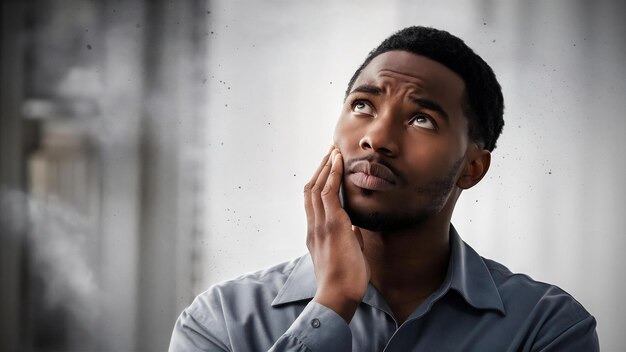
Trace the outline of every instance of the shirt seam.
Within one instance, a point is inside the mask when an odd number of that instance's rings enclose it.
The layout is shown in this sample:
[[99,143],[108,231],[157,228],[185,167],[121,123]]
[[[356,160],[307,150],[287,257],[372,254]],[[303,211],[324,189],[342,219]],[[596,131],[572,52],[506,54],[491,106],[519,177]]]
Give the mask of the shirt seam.
[[562,336],[568,332],[575,327],[589,319],[593,319],[592,315],[588,314],[588,315],[569,326],[556,336],[552,339],[551,339],[549,343],[542,347],[539,351],[545,350],[546,348],[550,348],[550,346]]
[[224,282],[236,282],[241,281],[248,280],[252,278],[261,279],[279,274],[282,276],[288,276],[288,281],[293,271],[300,261],[301,258],[297,258],[298,262],[294,264],[288,273],[277,270],[277,268],[280,264],[276,265],[272,267],[251,272],[247,274],[244,274],[229,280]]

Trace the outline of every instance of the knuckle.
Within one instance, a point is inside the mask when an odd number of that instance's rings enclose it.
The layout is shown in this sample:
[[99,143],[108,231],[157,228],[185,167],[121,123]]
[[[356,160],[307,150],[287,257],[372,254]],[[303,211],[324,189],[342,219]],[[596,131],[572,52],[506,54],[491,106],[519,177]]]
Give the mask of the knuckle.
[[313,186],[311,190],[312,193],[320,193],[321,191],[321,187],[322,189],[321,185],[316,184],[316,185]]
[[316,224],[314,227],[312,236],[310,236],[311,238],[322,235],[326,232],[326,229],[324,225],[320,224]]
[[330,231],[333,232],[339,228],[341,227],[340,221],[337,219],[333,217],[328,219],[327,220],[326,228]]
[[311,183],[307,183],[307,185],[306,183],[303,189],[304,193],[306,194],[311,192],[313,185],[312,187]]

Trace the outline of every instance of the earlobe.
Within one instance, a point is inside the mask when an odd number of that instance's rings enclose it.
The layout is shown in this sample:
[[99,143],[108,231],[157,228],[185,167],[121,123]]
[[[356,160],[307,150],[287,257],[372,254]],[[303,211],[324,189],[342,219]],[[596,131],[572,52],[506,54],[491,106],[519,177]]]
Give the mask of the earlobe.
[[491,154],[488,150],[475,148],[471,153],[470,159],[461,174],[457,182],[457,186],[462,189],[469,189],[478,183],[482,179],[489,169],[491,158]]

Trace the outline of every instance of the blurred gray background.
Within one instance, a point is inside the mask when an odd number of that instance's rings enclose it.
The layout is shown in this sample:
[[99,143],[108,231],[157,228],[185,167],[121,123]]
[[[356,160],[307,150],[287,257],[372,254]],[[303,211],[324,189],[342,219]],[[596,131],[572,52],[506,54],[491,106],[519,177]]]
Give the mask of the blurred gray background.
[[626,225],[626,140],[626,94],[626,1],[558,0],[360,1],[126,1],[33,0],[1,2],[0,119],[0,351],[165,351],[176,316],[193,298],[211,284],[305,254],[305,222],[301,191],[330,143],[348,79],[369,52],[386,36],[408,25],[429,25],[457,34],[492,66],[504,89],[506,125],[486,179],[461,196],[453,221],[463,238],[482,254],[536,279],[557,284],[577,298],[597,319],[602,351],[623,351],[626,310],[620,300],[626,295],[623,229]]

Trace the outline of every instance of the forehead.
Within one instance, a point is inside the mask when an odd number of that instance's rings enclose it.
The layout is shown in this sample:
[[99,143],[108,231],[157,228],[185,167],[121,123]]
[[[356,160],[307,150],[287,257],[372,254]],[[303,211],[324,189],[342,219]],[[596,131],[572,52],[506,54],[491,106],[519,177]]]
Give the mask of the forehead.
[[463,79],[457,74],[438,62],[423,56],[404,51],[389,51],[376,56],[362,71],[357,78],[352,88],[365,84],[373,84],[382,88],[392,88],[396,86],[408,87],[421,95],[426,95],[443,99],[450,103],[460,103],[464,93],[465,85]]

